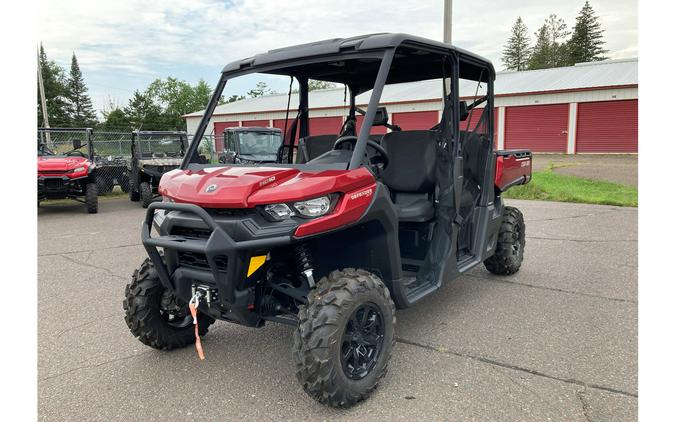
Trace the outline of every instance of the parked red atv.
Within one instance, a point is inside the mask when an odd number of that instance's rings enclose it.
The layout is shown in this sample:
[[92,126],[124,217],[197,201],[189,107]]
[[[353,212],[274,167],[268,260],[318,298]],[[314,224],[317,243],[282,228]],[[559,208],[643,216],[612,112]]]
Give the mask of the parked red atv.
[[98,213],[98,197],[96,181],[96,166],[93,160],[93,150],[91,138],[91,129],[50,129],[40,128],[38,132],[38,160],[37,165],[38,187],[38,207],[41,200],[56,199],[72,199],[84,203],[88,213]]
[[[502,193],[511,186],[529,182],[532,156],[528,151],[493,151],[494,67],[484,58],[439,42],[403,34],[378,34],[344,39],[336,39],[274,50],[226,66],[180,168],[163,175],[158,189],[165,201],[150,204],[142,229],[142,241],[149,256],[135,272],[125,292],[126,321],[132,333],[147,346],[167,350],[196,342],[190,306],[197,310],[197,331],[202,336],[216,319],[258,328],[269,321],[295,326],[293,353],[296,375],[306,392],[321,403],[344,408],[368,397],[386,373],[395,336],[395,308],[406,308],[482,262],[494,274],[513,274],[521,267],[525,243],[525,225],[521,211],[503,204]],[[198,147],[228,80],[256,72],[289,77],[299,85],[299,104],[274,164],[202,164]],[[426,131],[390,125],[382,100],[383,90],[400,88],[396,84],[435,79],[444,105],[440,124]],[[349,113],[339,134],[314,136],[310,132],[308,78],[347,85],[350,100]],[[357,132],[357,95],[364,94],[369,104]],[[384,136],[370,135],[374,124],[390,129]],[[153,224],[159,236],[150,236]]]

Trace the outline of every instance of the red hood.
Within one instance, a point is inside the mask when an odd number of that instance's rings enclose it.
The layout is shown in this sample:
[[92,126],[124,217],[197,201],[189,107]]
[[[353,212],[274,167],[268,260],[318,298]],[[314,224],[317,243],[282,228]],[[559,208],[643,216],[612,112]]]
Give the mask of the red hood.
[[335,192],[348,192],[374,183],[374,176],[366,169],[344,170],[303,171],[293,168],[259,167],[215,167],[196,171],[175,169],[165,174],[160,181],[159,193],[176,201],[196,204],[203,207],[218,208],[247,208],[259,205],[308,199]]
[[38,172],[49,171],[67,171],[84,165],[86,167],[92,163],[87,158],[81,157],[74,157],[44,156],[42,157],[38,157]]

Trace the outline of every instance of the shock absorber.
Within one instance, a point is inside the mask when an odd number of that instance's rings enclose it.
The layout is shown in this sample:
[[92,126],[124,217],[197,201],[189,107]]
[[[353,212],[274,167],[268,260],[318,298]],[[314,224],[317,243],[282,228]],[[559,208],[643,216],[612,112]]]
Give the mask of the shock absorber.
[[311,252],[308,246],[304,243],[297,245],[294,251],[294,257],[296,266],[298,271],[305,277],[310,288],[314,287],[315,283],[313,275],[313,265]]

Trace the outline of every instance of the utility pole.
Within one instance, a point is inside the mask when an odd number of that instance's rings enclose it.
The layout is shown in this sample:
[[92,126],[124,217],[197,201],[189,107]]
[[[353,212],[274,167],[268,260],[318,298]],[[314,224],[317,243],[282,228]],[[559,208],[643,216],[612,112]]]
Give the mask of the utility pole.
[[[39,49],[38,51],[38,64],[37,68],[38,78],[38,85],[41,103],[41,106],[43,118],[43,127],[49,128],[49,124],[44,87],[42,72],[42,67],[40,62]],[[45,132],[47,144],[51,146],[51,140],[49,135],[49,131]]]
[[444,0],[444,15],[443,38],[443,42],[448,44],[452,44],[452,0]]

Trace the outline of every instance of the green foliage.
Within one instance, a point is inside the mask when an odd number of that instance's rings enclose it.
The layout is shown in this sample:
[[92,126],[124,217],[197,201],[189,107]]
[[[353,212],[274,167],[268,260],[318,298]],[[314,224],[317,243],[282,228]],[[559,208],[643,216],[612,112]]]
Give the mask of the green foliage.
[[156,123],[163,127],[164,130],[186,130],[185,120],[180,116],[199,110],[204,109],[207,105],[212,91],[209,85],[205,81],[201,80],[193,87],[188,82],[179,80],[172,77],[168,77],[164,80],[160,79],[153,81],[144,93],[152,104],[159,106],[162,117]]
[[335,88],[336,86],[334,83],[325,81],[316,80],[310,79],[308,82],[308,90],[310,91],[326,89]]
[[576,23],[573,29],[572,35],[568,44],[569,48],[568,54],[570,63],[575,63],[604,60],[604,55],[609,51],[602,47],[605,43],[602,38],[604,30],[601,29],[599,19],[596,15],[589,2],[587,0],[576,19]]
[[551,14],[545,21],[544,25],[535,33],[536,42],[531,55],[528,65],[528,69],[543,69],[564,66],[568,65],[569,58],[567,52],[568,47],[565,39],[569,34],[567,26],[562,18],[558,18],[556,14]]
[[533,48],[528,64],[528,69],[530,70],[547,68],[551,67],[551,38],[549,33],[549,29],[547,25],[543,25],[535,34],[536,42]]
[[221,98],[220,102],[219,100],[219,105],[230,103],[242,100],[246,98],[246,97],[242,95],[238,95],[234,94],[236,95],[232,95],[226,100]]
[[66,87],[66,110],[69,115],[70,125],[74,127],[94,127],[97,123],[97,117],[90,98],[87,92],[88,90],[85,84],[75,53],[72,54],[71,67],[69,76]]
[[521,17],[519,16],[512,28],[511,34],[503,51],[502,60],[507,70],[518,70],[516,71],[526,70],[531,52],[529,36],[527,34],[528,30]]
[[110,111],[105,114],[105,120],[99,125],[99,129],[103,131],[119,131],[126,132],[132,130],[132,126],[130,122],[128,117],[122,109],[117,108]]
[[559,67],[569,65],[568,48],[568,44],[565,40],[570,34],[566,24],[562,18],[558,18],[556,14],[552,14],[544,21],[548,29],[550,42],[550,61],[551,67]]
[[265,95],[276,94],[277,92],[268,87],[268,86],[265,82],[261,81],[256,84],[256,87],[251,90],[247,92],[247,95],[252,98],[260,97]]
[[153,101],[149,93],[142,93],[137,90],[124,108],[124,113],[131,127],[135,130],[167,130],[172,128],[166,127],[166,120],[163,114],[160,106]]
[[527,35],[527,29],[520,16],[511,30],[511,34],[504,49],[502,58],[507,70],[529,70],[571,66],[576,63],[592,61],[605,60],[604,54],[609,51],[601,47],[605,44],[602,38],[603,31],[600,26],[599,19],[587,0],[576,19],[576,24],[571,34],[563,19],[554,14],[550,14],[545,20],[543,25],[535,32],[535,45],[529,49],[529,39]]
[[[38,64],[42,71],[43,80],[49,123],[51,127],[65,126],[69,126],[70,122],[66,104],[67,82],[64,70],[55,62],[48,59],[41,43],[39,50]],[[43,126],[44,124],[40,102],[40,95],[38,91],[37,103],[38,111],[38,126]]]
[[569,202],[608,205],[638,207],[638,193],[635,187],[610,182],[593,180],[567,175],[556,174],[550,169],[533,173],[532,180],[528,184],[511,188],[503,195],[507,198]]

